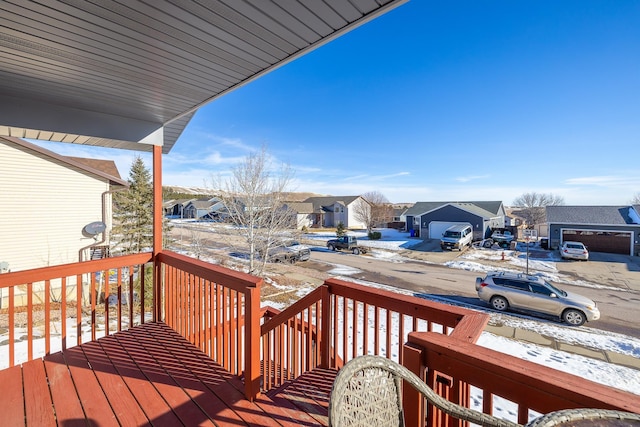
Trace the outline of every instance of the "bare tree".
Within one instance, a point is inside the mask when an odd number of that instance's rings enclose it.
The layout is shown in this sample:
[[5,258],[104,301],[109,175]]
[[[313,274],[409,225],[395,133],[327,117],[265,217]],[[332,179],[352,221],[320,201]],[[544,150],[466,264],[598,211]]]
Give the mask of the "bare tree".
[[633,197],[631,201],[631,204],[636,205],[640,205],[640,191],[633,196]]
[[564,201],[563,197],[549,193],[543,193],[531,192],[529,193],[525,193],[514,200],[514,205],[520,208],[518,213],[525,221],[528,227],[532,227],[545,221],[546,217],[546,206],[564,205]]
[[354,212],[356,219],[364,223],[368,231],[371,232],[374,227],[382,226],[393,218],[393,206],[386,197],[380,191],[373,191],[362,194],[361,196],[367,203],[356,204]]
[[238,226],[237,231],[244,239],[248,245],[249,273],[259,275],[263,272],[267,259],[265,255],[282,237],[285,232],[295,228],[296,220],[295,213],[286,207],[285,200],[287,189],[292,179],[292,172],[289,166],[283,164],[278,168],[274,168],[265,147],[259,151],[248,155],[245,160],[232,169],[230,176],[224,179],[213,180],[221,191],[219,197],[224,206],[224,213],[231,222]]

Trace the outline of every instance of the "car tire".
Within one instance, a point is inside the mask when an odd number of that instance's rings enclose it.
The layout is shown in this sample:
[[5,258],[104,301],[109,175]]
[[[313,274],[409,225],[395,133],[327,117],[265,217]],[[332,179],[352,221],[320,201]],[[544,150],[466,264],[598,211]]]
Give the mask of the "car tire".
[[329,246],[328,244],[328,248],[330,251],[334,251],[336,250],[335,246],[330,244]]
[[490,302],[492,307],[496,310],[500,311],[504,311],[508,310],[509,306],[509,304],[507,300],[503,297],[499,296],[495,296],[491,298]]
[[355,255],[359,255],[360,253],[360,252],[359,248],[353,248],[352,253]]
[[564,322],[572,326],[579,326],[583,325],[586,321],[586,317],[584,313],[578,310],[569,309],[563,312],[562,319]]

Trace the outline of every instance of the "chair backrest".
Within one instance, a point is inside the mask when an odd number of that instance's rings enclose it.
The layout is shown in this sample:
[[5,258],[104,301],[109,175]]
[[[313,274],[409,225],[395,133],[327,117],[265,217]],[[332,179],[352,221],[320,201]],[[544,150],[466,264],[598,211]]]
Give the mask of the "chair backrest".
[[339,372],[334,382],[329,403],[329,426],[341,427],[346,426],[404,426],[404,419],[402,411],[401,378],[388,368],[387,362],[393,362],[385,358],[373,356],[362,356],[353,359],[343,366]]
[[458,405],[439,396],[417,376],[400,364],[381,356],[365,355],[353,359],[343,366],[334,381],[329,404],[329,426],[339,427],[354,426],[404,426],[404,419],[402,407],[402,381],[404,380],[417,390],[433,405],[451,416],[483,426],[516,427],[521,425]]
[[[403,366],[389,359],[380,356],[366,355],[352,359],[340,370],[334,382],[329,403],[329,426],[339,427],[352,426],[404,426],[401,391],[403,380],[420,392],[429,403],[453,417],[483,426],[516,427],[521,425],[455,404],[438,395],[417,376]],[[597,425],[626,426],[640,426],[640,414],[618,411],[589,408],[555,411],[537,418],[528,423],[526,427],[546,427],[572,425],[582,425],[581,422],[592,421]]]

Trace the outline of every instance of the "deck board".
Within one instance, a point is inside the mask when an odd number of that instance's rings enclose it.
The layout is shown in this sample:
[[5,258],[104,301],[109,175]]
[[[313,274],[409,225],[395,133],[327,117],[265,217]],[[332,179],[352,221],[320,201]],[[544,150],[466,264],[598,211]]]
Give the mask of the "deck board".
[[253,426],[327,426],[328,395],[336,372],[329,370],[318,370],[269,393],[261,395],[253,403],[244,398],[244,385],[241,379],[231,374],[163,323],[150,323],[112,335],[4,370],[0,371],[0,383],[3,387],[3,397],[0,401],[3,425],[30,426],[64,425],[72,427],[90,424],[104,426],[182,425]]
[[123,379],[118,373],[99,343],[96,341],[85,344],[82,347],[84,354],[90,364],[103,391],[116,417],[121,425],[142,425],[148,423],[148,419]]
[[[109,402],[102,389],[93,371],[82,350],[82,346],[68,348],[63,352],[64,358],[69,370],[75,388],[76,396],[82,406],[86,419],[96,423],[99,421],[99,426],[118,426],[117,418],[111,409]],[[72,394],[75,390],[69,390],[69,398],[73,398]]]
[[25,385],[24,394],[27,424],[45,427],[49,426],[56,427],[55,416],[46,377],[44,364],[42,358],[25,363],[23,366],[23,381]]
[[289,401],[293,403],[300,411],[307,414],[315,420],[319,425],[328,425],[328,421],[327,417],[328,413],[329,397],[335,374],[332,370],[317,369],[313,371],[305,373],[298,378],[270,394]]
[[56,416],[59,425],[74,427],[86,426],[84,413],[81,405],[78,399],[74,398],[70,398],[69,393],[75,389],[62,353],[58,352],[44,358],[44,362],[46,373],[48,380]]
[[134,390],[137,401],[140,407],[150,420],[153,420],[160,425],[180,425],[179,419],[161,395],[154,385],[144,374],[138,366],[130,353],[126,351],[119,340],[123,334],[118,334],[98,341],[101,345],[103,349],[111,358],[111,362],[130,390]]
[[24,398],[23,393],[22,370],[20,366],[14,366],[0,371],[0,384],[2,384],[2,399],[0,399],[0,412],[3,422],[7,425],[19,425],[24,422],[25,415],[24,412]]

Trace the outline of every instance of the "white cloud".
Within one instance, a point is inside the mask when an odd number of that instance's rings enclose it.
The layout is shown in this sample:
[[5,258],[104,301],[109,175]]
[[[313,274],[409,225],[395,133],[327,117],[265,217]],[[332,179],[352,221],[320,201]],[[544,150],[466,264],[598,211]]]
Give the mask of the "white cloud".
[[466,182],[473,181],[481,179],[486,179],[490,177],[491,175],[486,174],[484,175],[479,175],[462,177],[458,177],[457,176],[456,181],[461,182]]

